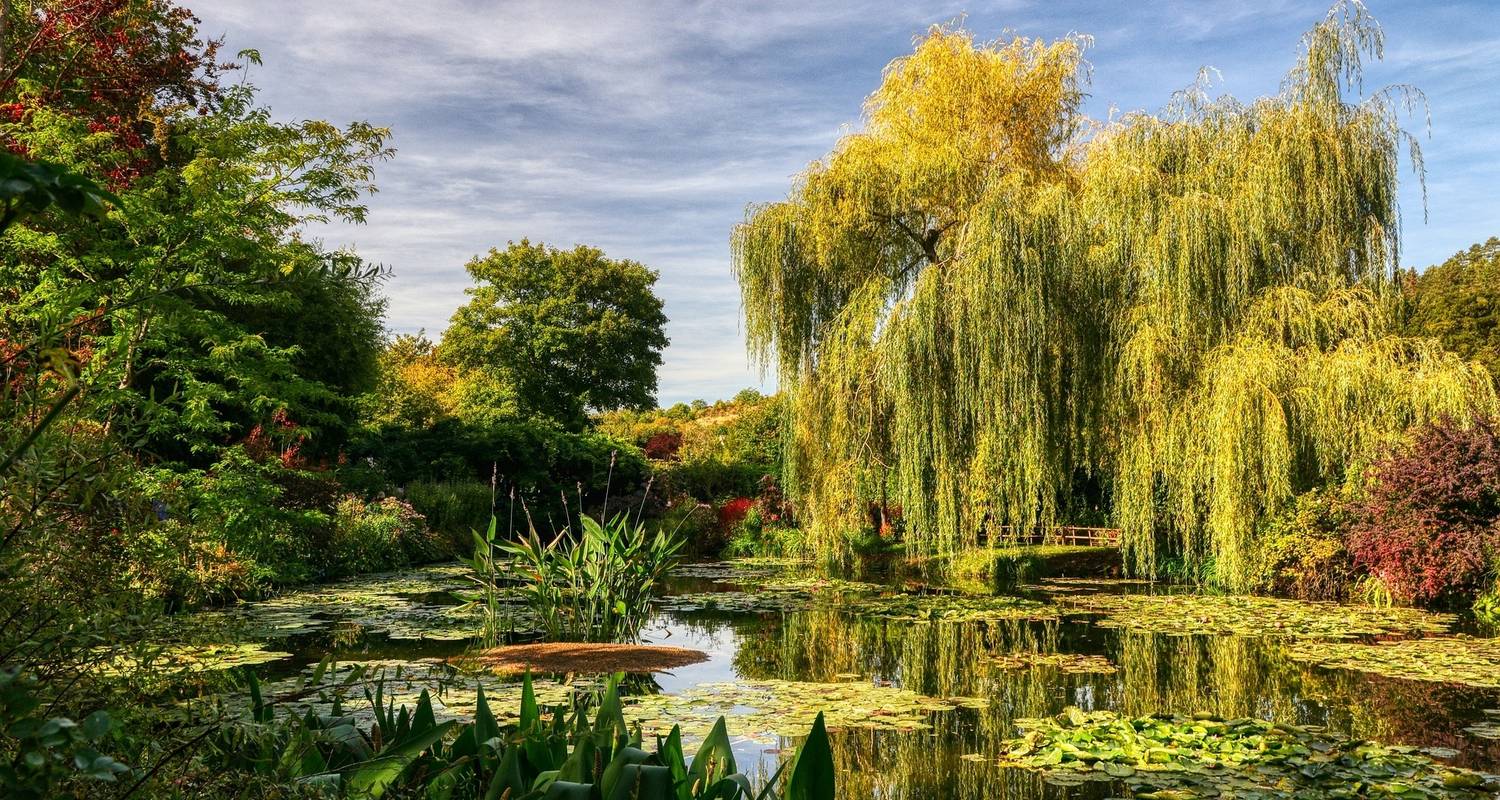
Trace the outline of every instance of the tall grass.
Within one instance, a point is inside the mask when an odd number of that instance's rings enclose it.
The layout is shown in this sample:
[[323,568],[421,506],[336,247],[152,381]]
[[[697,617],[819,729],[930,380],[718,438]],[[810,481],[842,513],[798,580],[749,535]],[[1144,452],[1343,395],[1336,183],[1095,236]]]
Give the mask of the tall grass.
[[628,514],[619,514],[605,523],[582,516],[576,537],[566,528],[545,542],[533,527],[515,543],[479,540],[474,567],[494,569],[495,551],[511,556],[524,582],[524,592],[550,641],[621,642],[635,639],[649,617],[651,596],[658,584],[677,562],[685,540],[662,529],[650,535],[643,524],[631,520]]

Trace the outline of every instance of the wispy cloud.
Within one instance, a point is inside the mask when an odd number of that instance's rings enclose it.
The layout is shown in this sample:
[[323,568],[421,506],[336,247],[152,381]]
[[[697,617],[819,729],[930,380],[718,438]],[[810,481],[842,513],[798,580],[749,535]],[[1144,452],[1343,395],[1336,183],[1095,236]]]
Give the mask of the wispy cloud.
[[[784,0],[761,3],[498,0],[349,0],[199,0],[206,32],[227,34],[229,48],[258,47],[267,61],[250,76],[278,117],[364,119],[393,127],[399,155],[380,171],[369,224],[319,232],[331,244],[349,244],[392,269],[389,322],[396,330],[442,330],[469,282],[462,266],[473,256],[522,236],[565,246],[582,241],[660,269],[672,340],[661,376],[662,401],[723,397],[760,380],[743,353],[738,292],[729,270],[728,235],[748,204],[784,197],[792,176],[831,147],[845,123],[857,122],[862,98],[878,84],[881,68],[930,25],[960,18],[983,39],[1008,31],[1051,38],[1075,31],[1095,34],[1091,112],[1158,106],[1206,63],[1222,69],[1225,90],[1244,96],[1273,91],[1295,56],[1298,35],[1327,11],[1322,0],[1125,3],[1070,0],[988,2],[868,0],[839,4]],[[1427,264],[1494,232],[1492,141],[1500,121],[1488,89],[1500,78],[1493,33],[1500,28],[1500,9],[1482,0],[1431,8],[1375,2],[1373,10],[1386,24],[1391,57],[1372,74],[1382,82],[1419,81],[1434,106],[1434,136],[1426,144],[1433,224],[1408,215],[1408,261]],[[1420,197],[1408,186],[1403,207],[1420,209]]]

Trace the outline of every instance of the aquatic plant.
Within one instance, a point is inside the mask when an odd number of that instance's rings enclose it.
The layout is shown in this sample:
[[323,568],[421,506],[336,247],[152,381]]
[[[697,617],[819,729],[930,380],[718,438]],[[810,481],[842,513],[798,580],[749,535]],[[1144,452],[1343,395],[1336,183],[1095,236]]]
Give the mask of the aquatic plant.
[[1399,253],[1398,170],[1403,151],[1420,167],[1420,153],[1399,118],[1419,97],[1397,88],[1353,99],[1365,59],[1382,55],[1383,34],[1358,0],[1345,0],[1305,36],[1301,55],[1276,95],[1249,102],[1210,98],[1206,79],[1181,93],[1159,114],[1131,113],[1104,123],[1083,117],[1086,37],[977,43],[964,31],[937,28],[886,69],[858,128],[795,180],[787,200],[751,207],[730,242],[752,356],[777,371],[787,400],[785,486],[820,551],[846,552],[857,532],[874,526],[870,509],[900,508],[911,551],[952,553],[1010,529],[1045,527],[1072,513],[1092,513],[1097,497],[1074,489],[1080,474],[1104,481],[1131,565],[1150,576],[1163,556],[1181,556],[1197,575],[1210,558],[1229,587],[1245,588],[1257,521],[1306,488],[1339,481],[1411,425],[1449,414],[1462,420],[1497,409],[1490,374],[1426,340],[1394,337],[1382,308]]
[[854,679],[828,683],[771,679],[700,684],[677,694],[656,694],[625,698],[625,716],[646,731],[660,734],[679,725],[684,736],[701,735],[720,723],[714,721],[727,714],[734,735],[758,741],[772,742],[776,736],[795,736],[816,718],[823,718],[830,729],[921,731],[932,729],[932,715],[962,708],[984,708],[989,700],[976,697],[934,698],[910,690]]
[[1462,636],[1442,636],[1409,640],[1369,644],[1346,642],[1299,641],[1288,645],[1287,654],[1294,660],[1314,663],[1325,668],[1353,670],[1408,680],[1461,684],[1481,688],[1500,689],[1500,639]]
[[[496,587],[492,602],[481,607],[460,602],[472,585],[466,578],[470,568],[458,565],[440,565],[397,573],[374,574],[283,594],[266,600],[241,604],[228,609],[205,612],[184,619],[193,627],[229,628],[246,637],[278,639],[340,626],[399,640],[465,641],[479,637],[486,626],[502,633],[539,633],[539,624],[515,587]],[[483,612],[493,614],[487,624]]]
[[273,650],[263,643],[246,642],[235,644],[181,645],[162,647],[143,647],[144,653],[112,652],[107,654],[107,659],[94,665],[94,669],[101,675],[122,675],[145,670],[169,673],[179,671],[202,672],[224,670],[267,663],[291,657],[291,653]]
[[1060,596],[1056,601],[1065,608],[1105,615],[1095,625],[1184,636],[1205,634],[1220,635],[1344,638],[1377,634],[1445,633],[1455,617],[1406,608],[1364,606],[1249,596],[1220,596],[1189,594],[1085,594]]
[[1031,599],[1000,595],[913,594],[903,593],[864,598],[846,603],[841,607],[846,613],[857,616],[916,623],[993,621],[1018,619],[1045,620],[1056,619],[1058,615],[1056,608]]
[[214,758],[222,767],[317,787],[350,798],[417,795],[433,798],[469,798],[655,800],[833,800],[835,779],[831,754],[822,716],[816,716],[795,758],[776,771],[757,794],[749,778],[738,772],[723,718],[719,719],[690,761],[686,756],[678,728],[657,739],[655,752],[645,752],[639,726],[632,732],[622,711],[617,676],[606,685],[591,722],[586,702],[545,709],[538,701],[528,674],[522,686],[514,723],[502,723],[492,711],[482,687],[478,690],[473,722],[437,721],[429,693],[424,689],[412,708],[387,701],[380,681],[366,694],[373,722],[367,730],[335,705],[329,714],[279,717],[251,676],[251,720],[214,732]]
[[1464,732],[1480,738],[1500,740],[1500,709],[1486,709],[1484,713],[1487,719],[1464,728]]
[[1120,781],[1140,798],[1230,797],[1248,800],[1315,797],[1386,798],[1488,798],[1500,789],[1500,782],[1481,773],[1446,766],[1410,747],[1388,747],[1368,742],[1341,739],[1312,729],[1254,719],[1225,720],[1205,713],[1191,717],[1158,715],[1129,718],[1105,711],[1087,712],[1071,706],[1056,717],[1017,720],[1024,736],[1011,742],[1000,764],[1043,771],[1050,783],[1073,786],[1089,781]]
[[649,536],[644,525],[633,521],[628,514],[620,514],[605,523],[580,515],[577,536],[565,528],[545,543],[533,527],[516,543],[495,540],[493,519],[486,537],[476,535],[475,576],[484,588],[486,605],[493,605],[495,551],[511,556],[523,582],[523,593],[550,641],[626,642],[635,639],[652,611],[651,596],[677,561],[685,540],[663,529]]
[[1119,668],[1105,656],[1068,653],[1022,652],[1005,653],[991,658],[988,662],[999,669],[1006,670],[1040,667],[1054,668],[1065,674],[1115,674]]

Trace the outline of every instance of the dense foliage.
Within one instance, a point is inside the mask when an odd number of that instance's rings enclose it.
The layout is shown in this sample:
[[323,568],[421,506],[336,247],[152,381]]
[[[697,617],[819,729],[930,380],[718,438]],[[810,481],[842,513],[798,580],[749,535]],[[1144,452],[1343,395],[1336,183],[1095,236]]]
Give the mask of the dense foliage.
[[798,178],[787,201],[753,207],[731,240],[752,350],[777,370],[790,400],[786,487],[825,551],[849,547],[849,533],[867,525],[869,504],[900,506],[915,550],[955,550],[1002,526],[1046,526],[1106,503],[1137,571],[1154,575],[1162,557],[1181,558],[1199,575],[1210,560],[1224,584],[1247,587],[1257,524],[1301,491],[1339,480],[1414,423],[1494,411],[1495,394],[1487,374],[1427,340],[1394,337],[1384,313],[1399,244],[1396,184],[1400,154],[1412,143],[1397,123],[1405,94],[1391,89],[1352,101],[1364,58],[1380,55],[1383,35],[1359,3],[1340,3],[1305,38],[1301,56],[1277,95],[1248,102],[1208,98],[1206,85],[1194,85],[1158,114],[1132,113],[1104,123],[1082,117],[1084,39],[976,43],[966,33],[938,28],[889,68],[866,106],[864,125]]
[[737,771],[731,743],[722,717],[689,760],[678,727],[657,741],[654,753],[645,751],[639,728],[631,731],[621,710],[617,675],[605,688],[595,710],[582,701],[570,707],[541,708],[527,674],[516,723],[502,725],[492,712],[480,686],[474,722],[437,722],[429,693],[423,690],[414,708],[386,706],[379,678],[369,699],[376,723],[367,731],[358,727],[354,716],[339,713],[277,719],[275,707],[256,695],[251,724],[223,730],[214,743],[222,764],[238,772],[265,775],[285,784],[313,786],[341,797],[370,798],[385,796],[583,800],[591,798],[661,800],[833,800],[835,781],[832,755],[821,713],[796,757],[775,772],[760,792],[754,792],[749,778]]
[[790,529],[794,522],[792,511],[781,490],[784,406],[781,395],[766,396],[747,388],[728,401],[683,403],[651,411],[617,411],[598,416],[597,431],[638,446],[652,470],[653,492],[665,518],[682,521],[691,547],[701,553],[712,553],[727,545],[737,555],[800,555],[801,535]]
[[1421,273],[1409,272],[1404,276],[1402,313],[1404,330],[1410,335],[1436,338],[1446,348],[1466,359],[1477,361],[1485,366],[1493,376],[1500,376],[1500,288],[1500,239],[1493,238],[1459,252],[1441,264],[1430,267]]
[[1348,502],[1341,492],[1332,488],[1320,488],[1299,495],[1283,510],[1266,518],[1258,532],[1250,587],[1257,592],[1306,600],[1345,600],[1355,582],[1355,569],[1345,543],[1345,533],[1348,523]]
[[635,261],[610,259],[597,249],[581,246],[565,251],[524,240],[471,261],[466,267],[478,285],[466,291],[472,299],[455,313],[443,342],[444,357],[473,376],[468,389],[488,398],[505,391],[522,414],[550,419],[573,431],[584,427],[588,412],[652,406],[661,351],[667,344],[662,301],[651,291],[658,274]]
[[1500,436],[1489,421],[1465,426],[1445,420],[1421,429],[1411,444],[1372,465],[1368,498],[1354,508],[1354,519],[1349,532],[1349,546],[1356,563],[1369,570],[1401,601],[1424,602],[1474,596],[1494,582],[1500,563]]

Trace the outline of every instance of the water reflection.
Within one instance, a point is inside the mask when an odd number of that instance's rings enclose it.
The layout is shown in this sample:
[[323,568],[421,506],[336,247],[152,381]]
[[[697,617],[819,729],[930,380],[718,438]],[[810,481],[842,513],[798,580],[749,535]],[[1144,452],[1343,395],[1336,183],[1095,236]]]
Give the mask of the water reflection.
[[[1500,741],[1480,738],[1463,730],[1484,718],[1483,709],[1500,707],[1500,692],[1385,678],[1294,662],[1279,639],[1212,635],[1178,636],[1102,627],[1089,618],[923,623],[855,618],[829,603],[809,610],[787,613],[674,612],[660,615],[645,632],[646,640],[699,649],[710,655],[705,662],[632,682],[635,691],[680,694],[696,686],[744,681],[858,682],[903,688],[932,698],[983,698],[989,704],[934,713],[930,730],[907,732],[853,728],[834,734],[835,757],[841,769],[840,795],[849,798],[1013,798],[1104,797],[1119,793],[1107,785],[1051,787],[1037,774],[994,767],[1016,719],[1056,714],[1070,705],[1131,715],[1210,713],[1324,727],[1349,736],[1422,747],[1452,748],[1456,764],[1500,772]],[[464,652],[465,641],[401,639],[390,634],[412,626],[392,626],[389,591],[378,595],[381,626],[372,627],[352,612],[328,624],[304,625],[275,644],[296,657],[266,669],[292,674],[330,654],[344,661],[441,659]],[[730,720],[741,766],[766,774],[784,759],[789,740],[768,746]],[[1113,664],[1114,672],[1070,670],[1054,659],[1020,657],[1016,654],[1074,654]],[[401,622],[430,619],[452,628],[452,618],[426,596],[419,615],[402,610]],[[678,589],[694,592],[726,587],[701,578]],[[310,604],[322,614],[327,603]]]
[[[962,709],[939,715],[934,730],[916,734],[851,729],[835,736],[835,753],[844,777],[840,793],[847,797],[920,798],[1026,798],[1111,796],[1110,786],[1051,787],[1035,774],[993,767],[1017,718],[1057,714],[1069,705],[1132,715],[1209,712],[1228,718],[1249,717],[1320,727],[1356,738],[1458,750],[1454,763],[1490,771],[1500,770],[1500,743],[1465,734],[1463,728],[1483,718],[1482,709],[1500,706],[1500,692],[1397,680],[1315,667],[1290,660],[1280,639],[1227,636],[1179,636],[1101,628],[1084,621],[1009,621],[994,623],[919,624],[853,619],[832,609],[755,616],[687,615],[667,623],[678,643],[710,650],[711,661],[662,680],[664,690],[708,681],[779,679],[809,681],[865,680],[896,685],[934,697],[984,697],[991,703],[982,710]],[[1001,668],[993,657],[1024,652],[1103,656],[1119,667],[1113,674],[1075,674],[1053,665]],[[762,759],[775,759],[775,753],[758,752]]]

